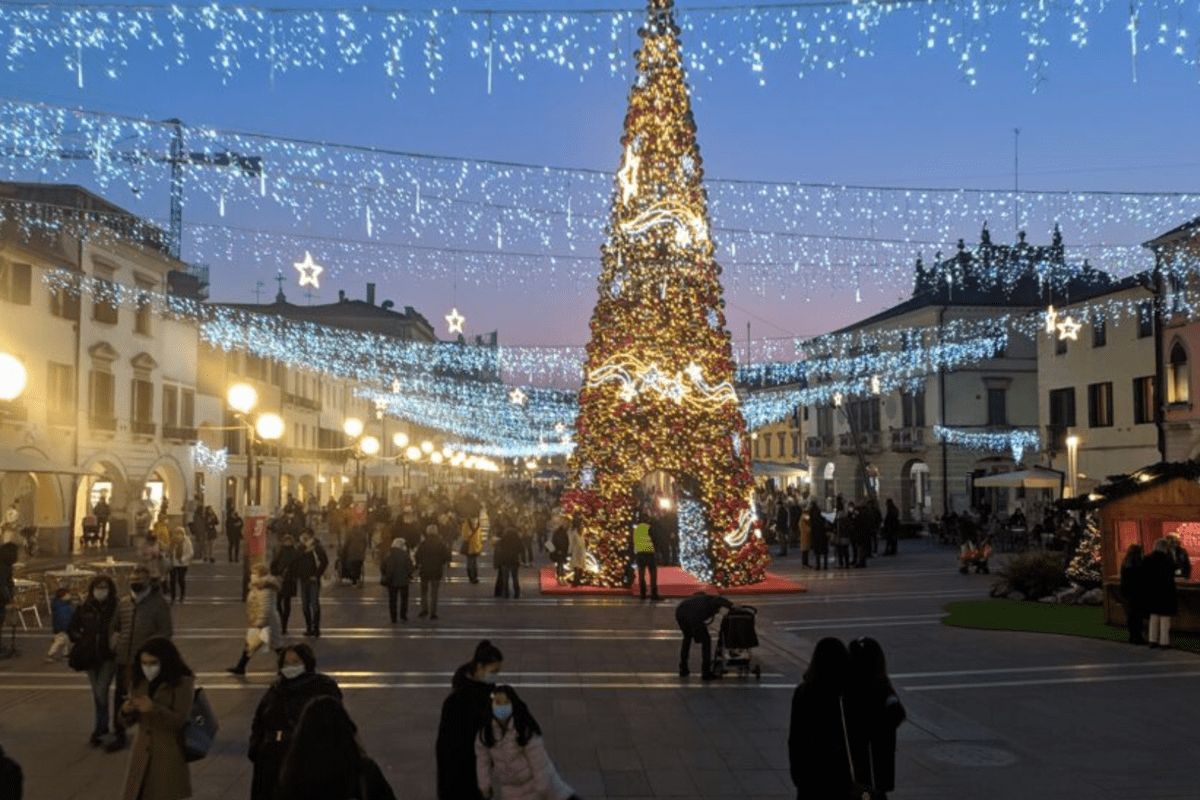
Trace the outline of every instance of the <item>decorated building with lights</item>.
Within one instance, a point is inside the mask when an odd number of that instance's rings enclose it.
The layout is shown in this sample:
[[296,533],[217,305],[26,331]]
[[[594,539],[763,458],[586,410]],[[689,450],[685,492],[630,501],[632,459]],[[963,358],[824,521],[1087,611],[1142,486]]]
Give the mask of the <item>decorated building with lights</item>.
[[584,383],[580,391],[566,510],[580,523],[592,558],[587,579],[597,585],[612,586],[625,582],[628,547],[642,492],[667,491],[674,495],[682,566],[690,574],[721,587],[762,581],[768,556],[753,514],[750,440],[733,385],[734,363],[708,215],[702,167],[671,0],[650,0],[637,58],[637,79],[630,92],[622,142],[623,152],[602,261],[598,301],[593,314]]
[[856,384],[858,391],[837,391],[829,401],[810,404],[804,445],[816,496],[830,508],[839,493],[849,500],[894,498],[904,519],[929,519],[985,502],[995,507],[1014,503],[1016,498],[974,490],[971,478],[1037,461],[1043,439],[1038,406],[1038,333],[1013,324],[1013,319],[1035,315],[1068,298],[1094,294],[1111,285],[1111,278],[1085,264],[1068,264],[1060,233],[1056,228],[1049,246],[1027,244],[1023,231],[1014,245],[996,244],[985,225],[977,246],[969,249],[961,239],[953,257],[915,264],[913,297],[880,313],[807,344],[810,386]]
[[[0,350],[18,358],[28,377],[23,393],[0,405],[0,499],[5,506],[19,498],[23,519],[36,526],[43,551],[62,554],[81,547],[82,521],[103,494],[112,511],[109,541],[120,544],[166,502],[170,523],[179,523],[186,503],[219,483],[195,458],[197,442],[220,448],[220,408],[206,403],[197,390],[198,320],[174,318],[162,305],[172,274],[187,272],[188,265],[170,256],[165,233],[100,197],[78,186],[0,183],[0,315],[4,319]],[[27,211],[34,207],[54,209],[61,226],[28,225]],[[56,288],[43,280],[51,270],[66,275],[66,285]],[[91,280],[102,290],[84,295],[72,288]]]

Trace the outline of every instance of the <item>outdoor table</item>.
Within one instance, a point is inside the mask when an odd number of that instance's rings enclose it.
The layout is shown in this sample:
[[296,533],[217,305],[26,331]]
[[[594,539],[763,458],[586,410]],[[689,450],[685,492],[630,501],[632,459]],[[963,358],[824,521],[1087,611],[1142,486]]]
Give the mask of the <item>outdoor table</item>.
[[118,591],[126,591],[129,578],[132,572],[140,564],[136,562],[115,560],[110,557],[106,559],[88,563],[87,566],[98,574],[110,576],[117,586]]
[[[52,613],[47,588],[42,582],[26,578],[14,578],[14,599],[11,605],[11,609],[18,613],[29,610],[33,610],[39,627],[41,627],[41,619],[38,610],[39,604],[44,604],[48,614]],[[25,627],[23,615],[21,619],[23,628]]]
[[87,587],[91,579],[95,577],[97,573],[91,570],[73,568],[69,566],[68,569],[48,571],[44,573],[45,584],[48,591],[56,591],[61,588],[66,588],[81,596],[86,593]]

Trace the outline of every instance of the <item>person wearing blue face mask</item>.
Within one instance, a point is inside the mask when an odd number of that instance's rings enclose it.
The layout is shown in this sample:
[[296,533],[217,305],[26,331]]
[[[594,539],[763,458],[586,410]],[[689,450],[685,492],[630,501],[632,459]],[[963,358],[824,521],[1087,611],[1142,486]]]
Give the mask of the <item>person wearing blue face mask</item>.
[[503,662],[503,655],[489,640],[481,640],[477,646],[472,660],[458,668],[452,679],[452,691],[443,703],[436,744],[437,776],[437,800],[481,800],[474,776],[475,762],[474,740],[478,732],[480,719],[486,716],[491,706],[491,694]]
[[525,704],[510,686],[498,686],[490,695],[491,713],[483,722],[474,743],[478,790],[483,797],[498,800],[569,800],[576,797],[573,791],[560,777],[545,748],[540,727]]

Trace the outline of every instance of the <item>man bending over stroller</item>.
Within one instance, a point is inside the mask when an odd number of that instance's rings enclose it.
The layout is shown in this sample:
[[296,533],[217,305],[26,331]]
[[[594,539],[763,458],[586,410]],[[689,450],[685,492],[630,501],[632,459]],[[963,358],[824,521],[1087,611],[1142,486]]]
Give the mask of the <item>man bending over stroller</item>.
[[676,620],[683,634],[680,654],[679,675],[684,678],[690,674],[689,666],[690,648],[693,641],[700,643],[702,660],[702,680],[710,680],[720,677],[712,672],[712,645],[708,625],[722,608],[729,609],[734,607],[733,603],[723,596],[710,594],[701,591],[680,602],[675,611]]

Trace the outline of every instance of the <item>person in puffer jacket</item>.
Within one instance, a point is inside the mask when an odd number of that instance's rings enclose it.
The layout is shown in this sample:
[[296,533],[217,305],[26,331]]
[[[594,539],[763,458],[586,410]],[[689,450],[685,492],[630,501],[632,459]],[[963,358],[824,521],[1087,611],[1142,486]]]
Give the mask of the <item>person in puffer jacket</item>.
[[491,713],[481,726],[475,742],[477,783],[482,796],[494,800],[569,800],[576,797],[572,790],[560,777],[545,748],[540,727],[524,703],[510,686],[498,686],[491,694]]
[[267,566],[262,563],[255,563],[251,569],[249,588],[245,604],[248,624],[245,647],[236,666],[226,670],[235,675],[244,675],[250,658],[265,644],[271,652],[278,651],[283,645],[280,620],[276,599],[282,584],[278,578],[269,574]]

